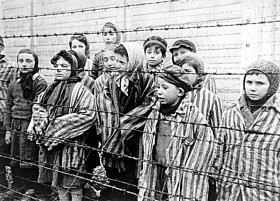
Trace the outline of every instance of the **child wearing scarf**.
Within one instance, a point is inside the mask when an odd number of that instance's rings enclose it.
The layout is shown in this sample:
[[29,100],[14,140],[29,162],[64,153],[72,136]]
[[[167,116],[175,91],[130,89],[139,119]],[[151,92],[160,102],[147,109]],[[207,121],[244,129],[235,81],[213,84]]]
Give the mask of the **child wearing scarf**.
[[244,92],[236,103],[224,111],[219,136],[219,142],[220,148],[215,163],[215,167],[220,171],[219,180],[219,192],[217,200],[222,201],[230,200],[234,201],[257,200],[269,201],[270,200],[279,200],[280,179],[279,176],[280,172],[279,167],[280,135],[280,101],[276,94],[279,87],[280,77],[280,68],[274,63],[270,61],[261,59],[251,63],[247,69],[244,77],[243,86]]
[[[43,77],[39,76],[38,58],[37,54],[33,50],[27,49],[23,49],[19,51],[17,58],[17,62],[19,69],[19,77],[13,82],[8,87],[4,119],[4,126],[6,129],[6,133],[5,140],[7,144],[11,144],[11,158],[12,156],[11,164],[13,177],[15,186],[22,187],[25,183],[27,189],[26,194],[34,194],[34,190],[36,186],[37,175],[38,148],[35,142],[30,142],[27,138],[26,132],[32,115],[32,105],[37,99],[39,94],[47,88],[47,84]],[[21,177],[27,179],[25,180],[19,178]]]
[[40,145],[39,158],[39,174],[38,183],[51,183],[52,186],[58,189],[60,200],[68,201],[69,200],[77,201],[82,200],[82,187],[84,183],[81,177],[86,172],[85,161],[87,157],[84,147],[87,139],[88,131],[91,127],[94,121],[95,114],[94,109],[94,95],[80,82],[81,80],[78,74],[78,62],[75,56],[66,50],[62,50],[53,57],[51,62],[56,70],[55,80],[39,98],[38,103],[33,106],[33,120],[29,126],[29,130],[33,132],[33,139]]
[[116,57],[117,63],[116,67],[119,71],[117,75],[113,76],[108,89],[113,106],[115,110],[114,116],[115,120],[114,129],[112,134],[108,136],[102,148],[106,151],[103,158],[104,166],[114,168],[118,171],[117,179],[129,184],[117,183],[118,187],[132,193],[123,193],[122,191],[116,190],[112,200],[136,200],[137,190],[136,186],[138,179],[138,161],[132,160],[124,156],[121,160],[116,159],[122,150],[123,136],[130,136],[128,141],[126,139],[126,154],[136,157],[140,157],[141,153],[141,147],[139,144],[140,136],[135,134],[140,130],[143,129],[144,121],[142,117],[147,116],[152,108],[148,106],[153,103],[155,95],[154,96],[155,91],[153,87],[153,79],[150,74],[143,72],[144,53],[142,47],[136,43],[132,42],[128,42],[120,45],[114,50]]
[[174,65],[162,67],[162,72],[158,77],[158,83],[159,87],[157,92],[158,100],[152,111],[146,121],[144,131],[142,136],[144,153],[143,158],[143,168],[139,180],[139,190],[138,201],[147,200],[171,200],[175,201],[184,200],[199,200],[206,201],[208,198],[208,175],[214,156],[214,137],[211,128],[207,126],[207,121],[196,106],[192,104],[186,96],[186,94],[190,89],[190,83],[189,78],[184,70],[181,67]]
[[[121,39],[121,35],[120,31],[116,25],[111,22],[106,22],[102,28],[102,34],[103,40],[105,44],[105,47],[110,44],[120,45],[119,44]],[[103,58],[103,50],[102,50],[96,54],[93,60],[92,75],[94,79],[95,79],[101,75],[104,69],[102,58]]]

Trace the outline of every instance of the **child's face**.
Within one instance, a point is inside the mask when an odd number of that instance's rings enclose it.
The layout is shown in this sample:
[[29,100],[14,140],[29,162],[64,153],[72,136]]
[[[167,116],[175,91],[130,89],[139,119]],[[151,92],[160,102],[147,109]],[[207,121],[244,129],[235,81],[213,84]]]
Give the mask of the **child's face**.
[[161,78],[158,78],[158,86],[157,95],[161,104],[164,105],[170,105],[172,106],[177,104],[181,99],[181,98],[184,94],[184,90],[168,82]]
[[182,68],[185,70],[187,74],[190,81],[190,85],[193,86],[197,80],[198,78],[198,74],[197,74],[195,69],[193,68],[195,67],[193,67],[187,63],[185,64],[183,64]]
[[35,60],[32,54],[26,53],[22,53],[18,55],[18,63],[19,69],[21,73],[27,73],[32,72],[35,66]]
[[71,73],[71,64],[62,57],[60,57],[57,61],[55,65],[54,63],[54,68],[56,69],[55,80],[62,81],[62,80],[66,80],[70,77]]
[[107,44],[116,44],[117,42],[117,33],[111,28],[105,27],[102,34],[103,35],[103,39],[106,45]]
[[176,63],[181,60],[182,56],[183,55],[187,53],[192,52],[190,50],[184,47],[179,47],[178,49],[174,49],[172,53],[173,58],[175,63]]
[[72,41],[71,49],[75,51],[79,51],[85,54],[86,45],[82,42],[79,41],[75,39]]
[[269,88],[269,81],[265,74],[253,74],[251,75],[247,75],[245,79],[245,91],[247,95],[250,99],[254,101],[258,101],[259,100],[265,96]]
[[105,70],[110,71],[110,70],[112,71],[116,70],[117,62],[116,56],[114,52],[115,51],[107,50],[103,53],[103,58],[104,66]]
[[127,71],[128,63],[128,59],[125,55],[123,56],[119,54],[115,54],[116,56],[117,65],[116,63],[117,70],[118,69],[121,71]]
[[145,52],[145,56],[148,66],[153,67],[155,67],[160,64],[163,60],[163,56],[160,48],[159,45],[153,45],[149,47],[148,47]]

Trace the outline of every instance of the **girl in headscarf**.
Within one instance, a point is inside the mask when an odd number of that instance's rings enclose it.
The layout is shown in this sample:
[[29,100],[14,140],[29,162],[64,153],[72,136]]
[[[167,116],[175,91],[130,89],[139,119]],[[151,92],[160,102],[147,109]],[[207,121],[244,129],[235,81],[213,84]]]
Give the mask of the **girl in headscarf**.
[[[121,39],[121,35],[120,31],[116,25],[111,22],[106,22],[103,27],[102,29],[102,33],[104,44],[105,42],[105,47],[110,44],[114,44],[118,45],[119,44]],[[103,54],[103,50],[96,54],[94,60],[93,58],[93,62],[92,75],[94,79],[95,79],[101,75],[104,69],[103,60],[102,62]]]
[[85,63],[84,64],[82,68],[83,68],[84,74],[91,76],[91,72],[93,65],[93,60],[90,59],[90,44],[85,35],[81,34],[74,34],[76,35],[72,35],[69,42],[69,46],[71,50],[82,52],[86,57],[87,58]]
[[81,79],[77,76],[78,70],[78,62],[75,56],[63,49],[53,57],[51,62],[56,70],[55,80],[39,98],[38,103],[33,108],[33,120],[29,130],[33,129],[35,138],[40,145],[39,160],[40,165],[39,170],[39,176],[38,181],[41,183],[51,182],[52,186],[58,189],[60,200],[82,200],[82,186],[84,182],[81,178],[81,174],[86,172],[85,166],[86,154],[84,146],[88,136],[86,131],[91,127],[94,121],[95,114],[94,109],[94,98],[91,92],[84,86],[80,82]]
[[219,151],[215,163],[215,167],[220,171],[219,180],[219,192],[217,200],[222,201],[233,200],[231,201],[260,200],[266,201],[275,200],[279,200],[280,180],[279,158],[280,146],[280,101],[276,94],[279,87],[280,77],[280,68],[274,63],[270,61],[261,59],[256,61],[249,65],[244,76],[243,86],[244,92],[236,103],[224,111],[221,127],[219,134]]
[[[6,129],[6,133],[5,140],[7,144],[11,144],[11,156],[12,158],[11,163],[13,175],[15,175],[14,180],[14,185],[17,186],[27,184],[27,189],[30,188],[27,192],[33,195],[37,177],[37,173],[38,149],[35,142],[30,142],[27,138],[26,132],[32,115],[32,105],[37,99],[39,94],[47,88],[47,84],[43,77],[39,76],[38,58],[37,54],[31,49],[23,49],[19,51],[17,58],[17,62],[19,69],[19,77],[9,85],[7,93],[6,105],[4,117],[4,126]],[[18,178],[21,177],[28,179],[26,180],[22,180]],[[28,182],[28,180],[32,181],[34,182]]]

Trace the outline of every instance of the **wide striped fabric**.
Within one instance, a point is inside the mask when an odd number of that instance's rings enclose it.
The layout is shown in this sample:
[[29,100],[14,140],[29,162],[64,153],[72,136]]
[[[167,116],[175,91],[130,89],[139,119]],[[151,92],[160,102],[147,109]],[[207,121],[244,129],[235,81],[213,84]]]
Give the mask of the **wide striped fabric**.
[[7,92],[9,84],[13,82],[15,80],[17,73],[17,68],[15,63],[14,62],[10,62],[7,57],[4,57],[1,61],[1,62],[4,61],[6,62],[2,64],[0,64],[1,69],[0,67],[0,122],[3,122],[4,120],[4,113],[5,103],[7,96]]
[[232,200],[233,201],[238,200],[238,197],[242,197],[242,200],[254,200],[271,201],[280,200],[280,162],[279,158],[280,148],[280,101],[276,96],[272,96],[261,108],[260,113],[247,130],[245,124],[245,119],[242,111],[250,109],[246,108],[242,109],[240,102],[225,111],[223,115],[222,126],[219,133],[220,151],[214,166],[221,167],[219,185],[220,190],[217,200],[224,201]]
[[96,103],[95,104],[95,108],[98,112],[96,113],[97,121],[98,134],[102,134],[102,146],[106,140],[107,140],[109,136],[111,136],[115,128],[118,128],[119,122],[119,116],[116,109],[113,104],[112,97],[109,90],[109,82],[112,81],[111,77],[108,73],[104,72],[103,74],[98,77],[95,81],[95,91],[94,93],[96,98],[95,99]]
[[210,74],[206,74],[208,75],[204,76],[203,82],[203,86],[210,91],[211,91],[215,94],[217,94],[217,92],[216,83],[214,77]]
[[205,117],[207,119],[208,123],[212,128],[214,132],[214,136],[216,132],[217,133],[218,128],[221,122],[223,109],[222,101],[221,101],[220,97],[215,94],[204,87],[200,87],[189,92],[186,95],[190,100],[195,105],[199,108],[201,112]]
[[[167,169],[165,173],[167,177],[167,184],[169,197],[169,201],[195,200],[200,200],[204,201],[208,200],[208,173],[214,157],[214,137],[211,129],[207,126],[207,121],[196,106],[195,106],[186,99],[184,99],[171,120],[171,141],[166,152]],[[143,161],[143,167],[139,181],[139,194],[138,201],[147,200],[153,200],[155,194],[154,190],[158,176],[157,167],[153,162],[153,155],[159,115],[158,107],[155,107],[150,115],[145,125],[143,136],[143,148],[144,152]]]
[[94,90],[95,80],[91,77],[90,77],[86,71],[82,71],[84,72],[79,73],[79,78],[80,76],[81,80],[80,82],[89,90],[90,90],[91,93],[94,94]]

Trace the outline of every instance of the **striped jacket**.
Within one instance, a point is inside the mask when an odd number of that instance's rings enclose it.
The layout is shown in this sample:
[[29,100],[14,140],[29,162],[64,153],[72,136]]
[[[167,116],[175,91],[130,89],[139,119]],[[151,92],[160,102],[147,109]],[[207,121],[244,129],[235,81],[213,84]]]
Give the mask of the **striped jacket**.
[[[259,110],[261,110],[255,120],[252,115],[243,100],[243,97],[240,101],[224,112],[222,122],[221,128],[219,133],[220,151],[215,162],[216,168],[221,168],[219,184],[220,191],[217,200],[224,201],[232,200],[233,201],[238,200],[239,195],[244,200],[260,200],[265,201],[280,200],[280,159],[279,155],[280,151],[280,101],[276,96],[272,96]],[[252,122],[246,129],[245,122]]]
[[4,110],[6,105],[5,103],[7,96],[7,92],[9,84],[13,82],[16,78],[18,69],[16,63],[10,61],[7,56],[4,56],[0,61],[0,122],[3,122],[4,120]]
[[105,72],[99,76],[95,81],[95,93],[94,91],[95,97],[95,110],[99,112],[96,113],[97,121],[98,134],[102,134],[102,146],[106,140],[107,140],[109,136],[111,136],[115,128],[118,128],[119,120],[119,116],[115,107],[113,103],[109,88],[109,82],[113,81],[112,80],[112,76]]
[[[167,184],[170,201],[195,200],[208,200],[208,173],[214,157],[214,137],[211,129],[206,125],[207,121],[196,106],[195,106],[186,99],[184,99],[181,103],[176,112],[171,120],[171,141],[166,152],[167,169],[165,173],[167,177]],[[139,192],[138,201],[147,200],[153,200],[155,185],[159,175],[157,172],[157,166],[152,161],[153,152],[155,143],[155,137],[157,134],[158,119],[160,114],[158,110],[159,106],[154,108],[145,125],[143,136],[143,148],[144,152],[143,161],[143,169],[142,169],[139,181]]]
[[210,75],[212,74],[206,74],[208,75],[204,76],[203,82],[203,86],[207,89],[215,94],[217,94],[217,92],[215,80],[213,76]]
[[205,116],[208,123],[212,128],[214,132],[214,136],[215,135],[221,122],[223,109],[222,101],[221,101],[220,97],[215,94],[204,87],[202,87],[189,91],[186,95],[190,100],[190,101],[200,109],[201,113]]

